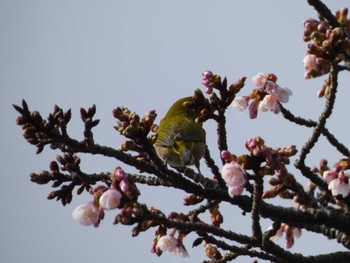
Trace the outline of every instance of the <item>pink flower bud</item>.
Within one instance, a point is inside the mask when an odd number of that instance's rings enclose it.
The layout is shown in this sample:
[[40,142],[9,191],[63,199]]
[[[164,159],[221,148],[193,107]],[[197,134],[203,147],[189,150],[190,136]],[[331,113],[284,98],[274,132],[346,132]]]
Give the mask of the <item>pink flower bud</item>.
[[319,31],[325,33],[327,29],[325,22],[322,21],[318,24],[317,29]]
[[127,182],[125,181],[127,180],[122,180],[119,185],[120,189],[123,193],[125,193],[129,192],[129,186]]
[[258,100],[254,99],[250,105],[249,106],[249,115],[251,119],[255,119],[257,116],[258,112],[258,108],[259,104],[258,105]]
[[317,69],[318,67],[317,62],[317,58],[316,56],[311,54],[307,54],[304,58],[303,60],[304,66],[307,70],[313,69]]
[[109,189],[103,193],[100,197],[99,199],[99,203],[102,208],[106,210],[109,210],[114,209],[118,207],[120,203],[120,201],[122,197],[121,193],[118,190],[114,189]]
[[124,170],[120,167],[118,167],[120,166],[116,167],[113,174],[118,181],[123,180],[126,175],[125,174]]
[[208,78],[207,79],[212,77],[213,75],[213,73],[211,71],[207,70],[202,73],[202,74],[204,78]]
[[221,158],[225,160],[231,158],[231,155],[229,151],[225,150],[224,149],[221,153]]
[[72,214],[72,218],[76,221],[85,226],[95,225],[98,222],[99,218],[99,212],[98,207],[92,202],[88,202],[90,203],[80,205],[73,210]]
[[209,86],[211,82],[210,79],[203,79],[202,82],[203,85],[207,87]]
[[304,27],[308,30],[311,30],[313,28],[313,24],[310,20],[307,20],[303,21],[303,23]]
[[294,239],[292,235],[286,235],[285,248],[290,249],[294,244]]
[[205,90],[206,95],[207,94],[211,94],[213,92],[213,88],[211,87],[206,87]]

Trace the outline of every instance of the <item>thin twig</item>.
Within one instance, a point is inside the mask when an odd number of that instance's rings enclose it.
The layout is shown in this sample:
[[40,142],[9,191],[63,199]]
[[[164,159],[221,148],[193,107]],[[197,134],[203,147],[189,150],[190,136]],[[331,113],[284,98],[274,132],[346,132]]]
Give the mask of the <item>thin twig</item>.
[[338,68],[336,64],[333,64],[330,71],[330,94],[326,102],[325,108],[320,117],[318,122],[313,131],[313,133],[309,139],[302,148],[300,152],[299,159],[295,161],[295,166],[301,171],[303,175],[309,179],[315,184],[319,186],[323,189],[327,191],[327,186],[320,177],[311,172],[309,168],[307,168],[305,164],[305,160],[307,156],[315,145],[325,127],[327,119],[329,118],[332,112],[334,106],[338,84]]
[[[312,127],[316,127],[317,124],[318,123],[312,120],[308,120],[301,117],[298,117],[294,115],[288,110],[281,105],[281,112],[286,119],[294,123],[311,128]],[[345,156],[349,157],[349,149],[343,144],[338,141],[333,134],[329,132],[329,130],[325,127],[320,131],[334,147],[341,153]]]

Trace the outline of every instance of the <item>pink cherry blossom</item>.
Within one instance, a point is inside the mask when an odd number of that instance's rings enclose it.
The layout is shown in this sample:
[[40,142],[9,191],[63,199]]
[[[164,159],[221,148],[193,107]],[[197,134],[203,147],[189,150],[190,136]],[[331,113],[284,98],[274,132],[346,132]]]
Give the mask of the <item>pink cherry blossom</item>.
[[176,238],[170,235],[165,235],[161,237],[160,237],[157,244],[156,249],[161,251],[164,252],[175,252],[176,247],[178,243],[178,242]]
[[114,189],[109,189],[103,193],[100,197],[99,199],[99,203],[102,208],[106,210],[109,210],[114,209],[118,207],[120,203],[120,201],[122,197],[121,193],[118,190]]
[[331,190],[333,196],[341,195],[345,198],[349,193],[349,186],[347,182],[347,180],[345,180],[345,176],[341,176],[331,181],[328,186],[328,189]]
[[276,85],[276,87],[274,91],[276,98],[280,103],[287,103],[289,100],[289,96],[292,95],[292,91],[289,89],[285,87],[283,87]]
[[267,75],[266,77],[265,73],[261,72],[259,73],[255,76],[252,79],[252,80],[258,88],[259,88],[263,89],[265,86],[267,79]]
[[249,97],[243,96],[241,97],[236,97],[233,101],[231,105],[235,108],[236,108],[241,112],[247,109],[248,105]]
[[77,221],[82,225],[86,226],[95,225],[99,220],[99,210],[97,206],[92,202],[90,202],[86,204],[82,204],[75,208],[72,213],[72,218],[76,221]]
[[332,181],[337,178],[338,172],[333,170],[329,170],[327,171],[326,171],[323,173],[323,177],[324,181],[328,184]]
[[171,235],[165,235],[161,237],[160,237],[157,243],[156,248],[157,251],[173,253],[179,256],[183,257],[187,257],[189,256],[188,253],[182,243],[183,242],[179,243],[177,239]]
[[304,58],[303,60],[304,66],[307,70],[314,70],[318,68],[317,59],[317,57],[315,55],[311,54],[307,54]]
[[315,56],[316,55],[310,54],[306,54],[303,60],[304,66],[306,69],[304,76],[305,79],[309,79],[315,77],[328,73],[330,69],[330,65],[329,61],[326,60]]
[[278,85],[274,82],[269,80],[267,80],[265,84],[264,89],[266,92],[270,94],[274,92],[277,86]]
[[264,112],[269,111],[269,110],[274,112],[275,113],[279,113],[280,111],[280,107],[277,99],[275,95],[271,94],[270,95],[266,95],[263,100],[260,104],[259,106],[260,110]]
[[242,193],[247,182],[247,176],[245,170],[238,163],[234,163],[230,162],[232,163],[226,163],[223,167],[221,172],[223,180],[227,183],[228,187],[229,187],[228,192],[231,197],[233,197]]

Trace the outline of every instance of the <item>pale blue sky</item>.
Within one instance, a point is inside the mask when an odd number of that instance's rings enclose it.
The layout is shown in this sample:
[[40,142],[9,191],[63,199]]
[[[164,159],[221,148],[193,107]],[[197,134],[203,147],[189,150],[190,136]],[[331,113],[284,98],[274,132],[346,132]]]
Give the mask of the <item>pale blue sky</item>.
[[[22,138],[20,127],[15,125],[16,113],[10,104],[20,104],[22,98],[26,99],[31,109],[39,110],[44,116],[48,115],[56,103],[65,109],[72,108],[73,117],[69,129],[71,135],[81,140],[83,126],[79,116],[79,108],[97,104],[97,118],[103,119],[95,131],[95,140],[100,144],[118,147],[122,139],[113,128],[115,124],[111,111],[115,106],[124,105],[141,114],[151,109],[156,109],[160,118],[176,99],[192,94],[194,88],[201,88],[201,73],[207,69],[228,78],[231,83],[242,76],[247,76],[246,95],[253,86],[250,78],[260,71],[276,73],[278,77],[278,83],[291,89],[293,94],[287,107],[297,114],[315,119],[321,111],[324,101],[316,98],[316,94],[322,83],[322,79],[305,81],[302,59],[306,51],[306,45],[302,40],[303,29],[302,20],[316,16],[314,10],[303,1],[256,0],[248,1],[224,0],[163,1],[149,0],[122,1],[62,0],[0,0],[0,72],[2,128],[0,132],[2,151],[0,162],[2,169],[2,185],[0,193],[0,204],[3,210],[0,219],[0,261],[8,263],[25,262],[106,262],[200,262],[205,259],[202,248],[191,249],[192,235],[185,242],[191,259],[184,259],[166,254],[159,258],[149,252],[154,232],[150,231],[137,238],[131,238],[131,228],[111,225],[116,212],[109,212],[98,229],[81,226],[72,220],[71,212],[79,204],[89,201],[91,197],[86,194],[74,198],[72,203],[65,207],[54,201],[47,201],[46,196],[52,189],[48,186],[40,186],[30,182],[28,174],[46,169],[58,153],[47,149],[39,156],[35,156],[35,149]],[[228,113],[229,143],[231,151],[237,154],[245,154],[244,141],[260,134],[268,144],[275,147],[296,144],[299,149],[312,132],[289,124],[278,115],[264,113],[257,120],[249,121],[247,113],[240,114],[232,108]],[[141,188],[142,194],[140,201],[159,207],[167,213],[177,209],[184,210],[181,205],[184,194],[168,189]],[[341,75],[341,88],[334,113],[337,117],[330,121],[332,131],[349,146],[348,133],[341,122],[341,115],[347,107],[349,77]],[[305,233],[291,251],[311,253],[327,252],[339,248],[334,242]],[[244,219],[239,210],[224,205],[225,227],[248,234],[250,214]],[[113,160],[97,159],[82,155],[82,167],[88,172],[110,171],[120,163]],[[326,157],[334,161],[341,157],[321,139],[321,143],[308,161],[309,165],[317,164],[320,158]],[[344,0],[333,1],[327,0],[333,11],[350,3]],[[215,145],[215,129],[208,124],[208,145]],[[241,258],[236,262],[251,262],[246,258]],[[262,224],[266,227],[272,222],[267,221]]]

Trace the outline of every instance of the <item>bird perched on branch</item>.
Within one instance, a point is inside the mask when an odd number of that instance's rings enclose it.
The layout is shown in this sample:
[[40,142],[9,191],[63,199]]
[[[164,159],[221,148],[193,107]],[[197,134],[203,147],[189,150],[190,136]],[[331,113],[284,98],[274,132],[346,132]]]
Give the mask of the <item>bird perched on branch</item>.
[[167,164],[174,167],[183,167],[194,164],[200,173],[199,166],[199,162],[205,153],[206,149],[206,133],[201,124],[197,123],[196,118],[201,114],[185,106],[184,103],[192,101],[192,97],[185,97],[175,102],[170,108],[165,116],[161,121],[157,131],[158,135],[155,145],[157,155]]

